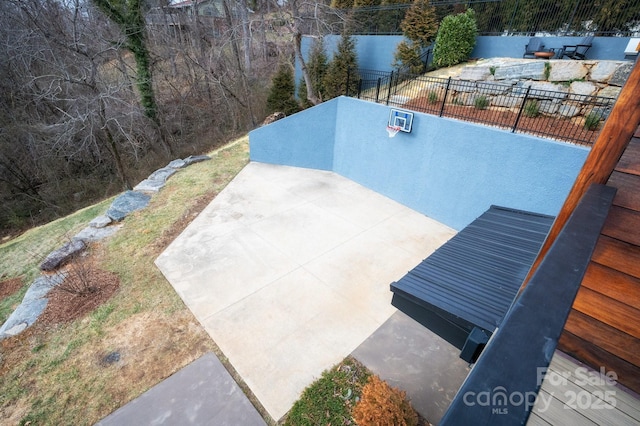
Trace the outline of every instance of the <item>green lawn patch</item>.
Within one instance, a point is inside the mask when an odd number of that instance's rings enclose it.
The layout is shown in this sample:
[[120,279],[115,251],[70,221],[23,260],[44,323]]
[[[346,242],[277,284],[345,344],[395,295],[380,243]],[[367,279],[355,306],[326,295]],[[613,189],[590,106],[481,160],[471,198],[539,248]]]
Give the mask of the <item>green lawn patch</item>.
[[360,398],[362,389],[371,374],[364,366],[352,357],[348,357],[342,362],[331,369],[323,372],[322,376],[311,385],[305,389],[299,400],[295,403],[288,414],[284,424],[288,426],[345,425],[355,424],[352,415],[353,408]]

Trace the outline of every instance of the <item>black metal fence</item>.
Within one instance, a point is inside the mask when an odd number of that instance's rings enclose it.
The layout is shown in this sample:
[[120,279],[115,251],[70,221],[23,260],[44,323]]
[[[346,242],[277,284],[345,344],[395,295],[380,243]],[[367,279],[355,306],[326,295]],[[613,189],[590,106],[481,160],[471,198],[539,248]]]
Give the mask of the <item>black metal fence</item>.
[[[461,12],[467,8],[471,8],[475,11],[479,35],[533,35],[538,34],[562,36],[579,36],[586,35],[609,36],[640,36],[640,0],[604,0],[600,1],[566,0],[431,0],[438,22],[447,15]],[[412,2],[407,0],[405,4],[388,4],[340,10],[317,4],[302,16],[304,32],[310,34],[317,34],[319,30],[318,19],[321,14],[322,26],[321,33],[330,33],[339,34],[346,30],[352,34],[402,34],[400,24]]]
[[[569,92],[569,85],[557,84],[558,91],[538,89],[535,83],[523,82],[512,84],[496,82],[457,80],[453,79],[410,75],[401,71],[386,72],[362,69],[348,73],[347,80],[357,79],[357,91],[346,95],[391,106],[462,120],[505,129],[583,145],[590,145],[594,142],[601,127],[614,105],[616,99],[589,95],[581,95]],[[356,87],[348,80],[346,87]]]

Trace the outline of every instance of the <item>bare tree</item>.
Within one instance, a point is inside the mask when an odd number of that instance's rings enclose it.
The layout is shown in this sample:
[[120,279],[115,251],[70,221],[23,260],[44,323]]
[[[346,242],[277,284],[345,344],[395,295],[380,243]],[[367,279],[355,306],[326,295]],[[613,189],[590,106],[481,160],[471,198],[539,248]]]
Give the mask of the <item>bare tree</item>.
[[[251,31],[265,31],[266,26],[259,19],[244,30],[237,3],[229,3],[229,13],[220,16],[176,15],[176,10],[159,5],[153,12],[159,16],[146,18],[144,37],[136,40],[144,42],[149,57],[139,62],[129,33],[103,14],[92,0],[6,0],[0,3],[0,156],[0,229],[40,216],[38,221],[52,218],[132,185],[166,162],[165,149],[157,143],[161,123],[163,135],[177,153],[200,153],[214,144],[254,127],[258,117],[265,114],[267,84],[279,58],[269,55],[254,56],[253,52],[265,51],[266,35],[251,38]],[[135,2],[107,0],[122,16],[127,16]],[[154,106],[141,101],[141,79],[153,90]],[[147,77],[141,78],[140,65],[146,61],[149,67]],[[142,25],[137,21],[128,27],[130,32]],[[156,120],[149,117],[151,110]]]
[[[132,52],[136,63],[136,82],[146,116],[154,122],[160,130],[161,127],[158,113],[158,109],[154,91],[151,67],[151,59],[147,43],[146,23],[143,13],[143,0],[91,0],[106,16],[120,28],[126,40],[126,48]],[[160,140],[169,155],[173,155],[171,146],[160,132]]]
[[311,104],[316,105],[322,102],[321,96],[317,93],[315,93],[313,80],[302,52],[302,39],[303,35],[309,35],[319,37],[331,32],[334,21],[342,22],[343,26],[347,22],[349,17],[341,10],[329,8],[325,3],[315,0],[292,0],[288,2],[289,10],[290,29],[293,37],[293,43],[295,55],[300,67],[306,87],[307,95],[307,99]]
[[[120,37],[109,25],[102,25],[92,18],[93,11],[78,0],[64,2],[51,0],[12,0],[2,3],[0,17],[0,38],[5,42],[0,45],[0,196],[3,200],[0,218],[54,217],[85,201],[101,197],[117,188],[131,188],[132,180],[125,163],[146,147],[151,139],[144,126],[145,116],[138,106],[130,82],[117,68]],[[112,185],[111,174],[117,176],[120,185]]]

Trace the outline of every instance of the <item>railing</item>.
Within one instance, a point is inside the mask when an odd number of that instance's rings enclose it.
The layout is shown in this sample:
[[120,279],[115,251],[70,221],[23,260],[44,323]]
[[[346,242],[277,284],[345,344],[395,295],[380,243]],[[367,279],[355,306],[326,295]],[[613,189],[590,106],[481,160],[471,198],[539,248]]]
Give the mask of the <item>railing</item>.
[[[478,424],[497,426],[526,425],[543,377],[561,334],[606,219],[616,192],[615,188],[602,185],[592,185],[581,200],[521,294],[512,305],[500,326],[487,345],[465,381],[457,393],[440,423],[444,426]],[[616,424],[612,419],[609,424]]]
[[[640,0],[619,1],[613,13],[614,1],[608,7],[599,2],[579,0],[544,2],[537,0],[433,0],[429,2],[434,8],[435,18],[439,23],[446,15],[458,13],[466,8],[472,8],[475,12],[479,35],[533,35],[537,33],[560,36],[582,36],[587,35],[632,37],[640,35]],[[312,10],[303,11],[301,25],[305,34],[315,33],[318,28],[318,16],[322,14],[322,24],[329,33],[340,34],[346,30],[351,34],[402,34],[400,24],[412,2],[408,0],[402,4],[386,4],[345,9],[336,9],[314,3]]]
[[595,140],[603,121],[607,118],[615,102],[613,98],[569,93],[568,87],[558,83],[558,91],[541,90],[529,83],[520,82],[513,84],[479,81],[471,81],[409,75],[401,70],[388,72],[368,70],[348,73],[347,79],[357,79],[357,85],[348,80],[346,87],[357,88],[356,93],[347,93],[348,96],[411,110],[497,127],[515,132],[530,134],[583,145],[591,145]]

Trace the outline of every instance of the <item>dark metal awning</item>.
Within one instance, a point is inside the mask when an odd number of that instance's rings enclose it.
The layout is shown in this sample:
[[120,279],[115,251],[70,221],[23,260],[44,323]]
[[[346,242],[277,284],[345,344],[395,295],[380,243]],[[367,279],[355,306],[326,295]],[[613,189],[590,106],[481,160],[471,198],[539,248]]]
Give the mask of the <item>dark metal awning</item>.
[[391,284],[391,289],[394,293],[394,304],[400,309],[409,306],[413,312],[426,310],[441,317],[458,329],[469,333],[475,328],[483,329],[489,336],[500,323],[514,299],[540,248],[553,222],[555,217],[496,206],[491,206],[487,211],[462,230],[397,282]]

